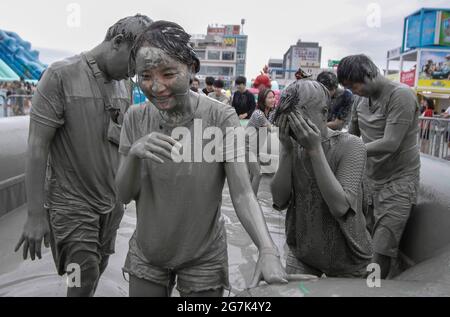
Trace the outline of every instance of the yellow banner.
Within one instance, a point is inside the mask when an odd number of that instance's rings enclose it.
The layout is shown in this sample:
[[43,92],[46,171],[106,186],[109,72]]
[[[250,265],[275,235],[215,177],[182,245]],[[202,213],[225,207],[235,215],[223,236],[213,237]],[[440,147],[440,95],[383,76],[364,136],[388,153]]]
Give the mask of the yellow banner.
[[442,90],[442,89],[446,90],[450,90],[450,80],[443,80],[423,79],[419,79],[418,83],[418,87],[423,88],[430,88]]

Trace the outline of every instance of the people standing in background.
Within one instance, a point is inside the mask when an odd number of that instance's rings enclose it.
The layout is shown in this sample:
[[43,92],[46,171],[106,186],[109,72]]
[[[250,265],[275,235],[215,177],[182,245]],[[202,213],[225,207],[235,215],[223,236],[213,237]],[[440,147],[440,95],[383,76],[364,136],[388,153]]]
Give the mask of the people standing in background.
[[[257,197],[261,177],[260,154],[260,145],[264,145],[267,140],[268,134],[272,127],[272,122],[271,120],[275,111],[273,111],[276,101],[274,92],[269,89],[259,91],[257,108],[253,113],[248,123],[246,130],[248,137],[246,146],[248,167],[253,190]],[[259,130],[262,128],[267,128],[264,130]]]
[[328,90],[330,94],[331,99],[330,104],[330,109],[328,121],[327,125],[330,129],[335,130],[341,131],[348,122],[349,120],[352,105],[354,100],[353,95],[350,90],[339,87],[337,76],[333,73],[328,71],[324,71],[317,76],[317,81],[324,85]]
[[225,85],[223,80],[219,79],[218,79],[216,80],[215,80],[213,85],[214,89],[214,91],[208,94],[208,97],[212,98],[216,100],[225,104],[229,105],[230,101],[230,99],[225,95],[224,91],[224,87]]
[[214,92],[214,87],[213,87],[215,79],[214,77],[206,77],[205,82],[206,86],[202,91],[207,97],[210,93]]
[[232,106],[236,111],[238,115],[241,120],[246,119],[250,119],[256,107],[256,103],[254,95],[248,91],[246,86],[247,82],[246,78],[242,76],[236,78],[235,84],[237,89],[233,96],[232,102]]
[[199,93],[203,93],[201,92],[203,91],[199,90],[200,86],[200,82],[198,78],[197,77],[193,77],[195,78],[191,79],[190,85],[190,89],[194,92]]
[[421,103],[422,105],[423,107],[424,105],[425,110],[422,115],[422,117],[433,117],[434,115],[434,111],[435,107],[434,102],[433,100],[428,98],[424,98]]

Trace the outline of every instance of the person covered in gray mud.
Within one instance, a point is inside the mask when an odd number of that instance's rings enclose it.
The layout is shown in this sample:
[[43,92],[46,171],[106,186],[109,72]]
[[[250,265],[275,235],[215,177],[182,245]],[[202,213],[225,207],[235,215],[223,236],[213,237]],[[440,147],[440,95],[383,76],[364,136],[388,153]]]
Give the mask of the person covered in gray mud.
[[[248,174],[244,157],[240,163],[241,155],[245,155],[245,149],[240,151],[233,133],[240,125],[236,111],[230,106],[189,90],[189,79],[200,70],[200,61],[189,43],[190,37],[181,26],[165,20],[153,23],[140,37],[133,48],[131,62],[135,64],[140,87],[150,102],[130,107],[124,121],[120,144],[121,161],[116,181],[123,202],[136,201],[137,213],[137,228],[130,242],[124,270],[130,277],[130,297],[170,296],[176,283],[180,296],[222,296],[225,289],[229,289],[227,243],[224,221],[221,215],[221,202],[225,179],[227,179],[231,197],[239,219],[259,250],[255,273],[250,286],[256,286],[262,278],[269,283],[286,283],[286,273],[281,264],[278,251],[269,233],[260,207],[252,190],[249,179],[241,176]],[[216,159],[211,161],[203,155],[199,160],[191,158],[203,153],[196,151],[196,133],[203,134],[214,131],[217,139]],[[187,155],[188,148],[193,149],[191,155]],[[231,142],[226,141],[231,134]],[[176,131],[185,131],[182,135]]]
[[[23,244],[24,260],[29,255],[33,261],[41,256],[42,241],[47,248],[50,244],[59,275],[63,275],[76,265],[80,270],[79,284],[67,288],[67,297],[94,296],[100,277],[107,267],[109,256],[114,253],[116,234],[123,215],[123,206],[118,198],[115,182],[115,177],[120,157],[118,152],[121,124],[125,113],[131,102],[131,96],[127,87],[129,57],[134,40],[153,21],[146,16],[138,15],[121,19],[109,29],[104,41],[92,50],[53,64],[46,70],[39,83],[32,102],[26,169],[26,183],[28,203],[28,217],[21,237],[16,247],[17,252]],[[46,179],[47,162],[49,163],[50,177]]]
[[372,227],[374,254],[373,262],[380,265],[382,278],[388,277],[390,272],[395,275],[399,245],[412,208],[417,202],[420,173],[420,155],[418,141],[420,108],[416,95],[410,87],[389,80],[381,75],[375,64],[366,55],[353,55],[343,59],[338,68],[338,78],[340,83],[360,98],[353,106],[349,132],[361,137],[366,146],[368,159],[367,172],[370,209],[368,220]]
[[289,250],[285,270],[289,274],[311,274],[319,276],[359,278],[367,274],[367,267],[372,257],[372,247],[370,235],[366,227],[365,219],[362,209],[362,182],[366,161],[366,153],[365,146],[359,138],[349,134],[327,128],[329,91],[320,82],[309,80],[299,80],[288,86],[281,96],[277,114],[276,124],[279,128],[279,135],[281,146],[279,168],[272,181],[271,188],[275,208],[281,210],[287,209],[286,220],[286,237]]

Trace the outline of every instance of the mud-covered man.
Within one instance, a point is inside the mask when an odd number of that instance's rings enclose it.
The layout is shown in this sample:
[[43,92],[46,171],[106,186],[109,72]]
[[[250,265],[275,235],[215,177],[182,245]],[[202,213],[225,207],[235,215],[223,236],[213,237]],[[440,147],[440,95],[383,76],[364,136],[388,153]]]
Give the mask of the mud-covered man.
[[[27,160],[26,182],[28,202],[28,216],[21,239],[16,247],[16,252],[23,244],[23,255],[25,260],[29,254],[32,260],[41,257],[41,245],[51,246],[58,273],[63,276],[69,267],[80,266],[80,285],[68,288],[67,296],[94,296],[100,277],[106,268],[109,257],[114,251],[116,233],[123,215],[123,208],[119,200],[114,180],[119,159],[118,146],[123,116],[130,103],[130,93],[125,80],[129,77],[128,61],[134,40],[152,21],[147,16],[137,15],[119,21],[108,30],[105,40],[92,50],[53,64],[48,68],[40,81],[33,99]],[[47,181],[48,190],[44,189]],[[46,175],[48,161],[49,171]]]
[[398,255],[399,244],[413,205],[417,202],[420,172],[420,157],[418,143],[419,119],[419,106],[418,101],[413,90],[405,85],[393,82],[382,76],[373,62],[366,55],[353,55],[343,59],[338,68],[338,79],[343,86],[362,98],[357,99],[353,107],[349,132],[362,137],[367,149],[368,162],[367,169],[369,200],[373,212],[370,216],[373,227],[374,262],[380,265],[382,278],[388,277],[391,267]]

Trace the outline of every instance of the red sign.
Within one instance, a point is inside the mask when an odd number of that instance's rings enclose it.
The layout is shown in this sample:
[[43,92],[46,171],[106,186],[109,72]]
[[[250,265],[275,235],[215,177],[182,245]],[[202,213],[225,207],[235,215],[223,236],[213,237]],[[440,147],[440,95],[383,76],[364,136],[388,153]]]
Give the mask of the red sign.
[[212,25],[214,26],[208,26],[207,33],[209,35],[239,35],[240,33],[240,25],[230,25],[220,26],[216,26]]
[[208,35],[224,35],[225,33],[225,28],[223,27],[213,27],[209,26],[207,32]]
[[415,80],[416,70],[414,69],[406,72],[401,72],[400,78],[400,82],[405,84],[411,87],[414,87],[415,84]]

